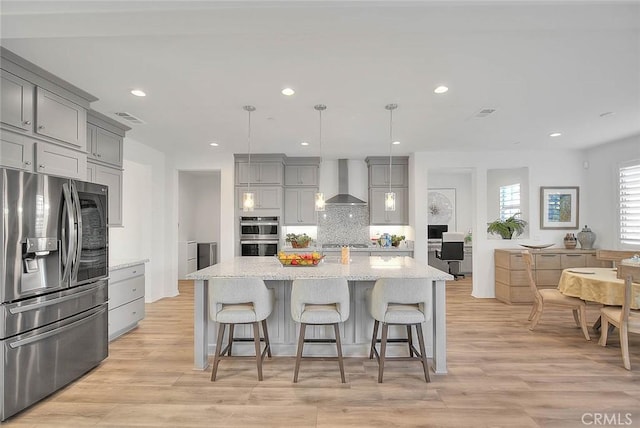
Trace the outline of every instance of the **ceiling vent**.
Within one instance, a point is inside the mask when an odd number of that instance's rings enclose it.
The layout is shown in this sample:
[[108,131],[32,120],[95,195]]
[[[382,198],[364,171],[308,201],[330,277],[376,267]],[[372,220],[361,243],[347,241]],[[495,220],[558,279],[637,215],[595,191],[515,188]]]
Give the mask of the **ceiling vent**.
[[487,117],[488,116],[492,114],[497,110],[493,108],[483,108],[474,115],[474,117],[481,118]]
[[114,114],[119,117],[129,122],[136,124],[145,124],[145,122],[129,113],[125,112],[115,112]]

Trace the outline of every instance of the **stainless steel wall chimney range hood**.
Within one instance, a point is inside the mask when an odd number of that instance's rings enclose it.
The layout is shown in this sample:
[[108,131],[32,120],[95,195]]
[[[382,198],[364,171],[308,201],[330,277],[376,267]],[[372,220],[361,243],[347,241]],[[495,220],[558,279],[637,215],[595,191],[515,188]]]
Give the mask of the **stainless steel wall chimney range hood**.
[[349,194],[348,175],[348,159],[338,159],[338,194],[325,201],[325,204],[336,205],[366,205],[366,202],[356,197]]

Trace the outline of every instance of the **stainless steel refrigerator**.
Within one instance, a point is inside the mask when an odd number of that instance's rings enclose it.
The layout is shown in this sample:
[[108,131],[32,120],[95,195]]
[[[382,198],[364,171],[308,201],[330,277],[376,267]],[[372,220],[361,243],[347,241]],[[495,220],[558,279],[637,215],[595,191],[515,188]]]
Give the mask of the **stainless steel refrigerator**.
[[108,203],[106,186],[63,178],[0,168],[0,187],[2,191],[0,237],[0,348],[0,418],[4,420],[73,381],[100,363],[108,354],[108,282],[108,232],[107,223]]

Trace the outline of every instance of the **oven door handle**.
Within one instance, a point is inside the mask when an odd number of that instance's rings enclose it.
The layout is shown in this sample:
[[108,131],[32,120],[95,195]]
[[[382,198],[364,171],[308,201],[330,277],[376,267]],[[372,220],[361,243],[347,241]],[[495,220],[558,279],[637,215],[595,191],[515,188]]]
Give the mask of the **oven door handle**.
[[266,222],[250,221],[240,222],[241,227],[242,226],[279,226],[278,222]]
[[240,241],[240,244],[277,244],[280,242],[276,240],[248,240],[246,241]]

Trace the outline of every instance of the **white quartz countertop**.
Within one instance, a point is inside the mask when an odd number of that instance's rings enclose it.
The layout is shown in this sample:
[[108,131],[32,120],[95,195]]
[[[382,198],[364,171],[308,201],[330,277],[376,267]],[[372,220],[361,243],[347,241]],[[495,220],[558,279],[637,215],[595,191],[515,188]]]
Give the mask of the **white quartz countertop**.
[[356,258],[349,264],[340,264],[338,257],[329,256],[317,266],[284,266],[274,257],[237,257],[186,275],[187,279],[206,280],[216,277],[258,277],[265,280],[293,280],[300,278],[343,277],[351,281],[373,281],[383,277],[390,278],[429,278],[433,280],[452,280],[453,276],[425,264],[417,263],[412,257],[386,257],[376,256]]
[[112,261],[109,266],[109,271],[112,271],[122,269],[149,262],[149,259],[117,259]]
[[[409,248],[404,246],[398,247],[392,247],[388,248],[376,247],[372,246],[363,248],[350,247],[350,252],[379,252],[383,253],[404,252],[412,252],[414,248]],[[297,253],[314,252],[314,251],[322,253],[334,253],[341,252],[341,248],[337,247],[327,248],[315,247],[299,248],[287,247],[285,248],[281,248],[281,251],[288,253]]]

